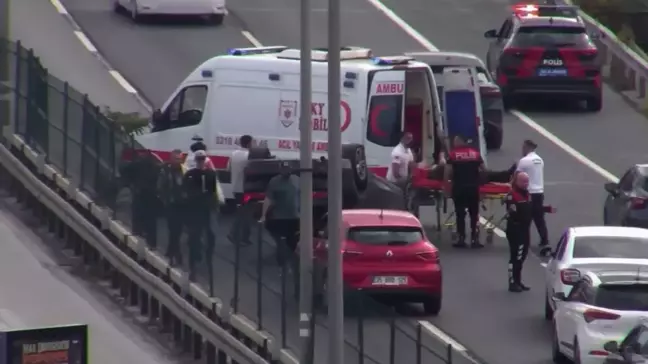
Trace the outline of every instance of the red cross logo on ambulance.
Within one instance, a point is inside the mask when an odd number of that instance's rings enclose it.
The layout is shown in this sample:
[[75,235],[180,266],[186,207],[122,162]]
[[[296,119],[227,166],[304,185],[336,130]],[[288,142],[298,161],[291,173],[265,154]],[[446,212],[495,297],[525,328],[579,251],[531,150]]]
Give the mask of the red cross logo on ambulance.
[[298,119],[297,114],[297,110],[298,102],[289,100],[280,100],[279,111],[279,119],[282,125],[286,128],[290,127]]

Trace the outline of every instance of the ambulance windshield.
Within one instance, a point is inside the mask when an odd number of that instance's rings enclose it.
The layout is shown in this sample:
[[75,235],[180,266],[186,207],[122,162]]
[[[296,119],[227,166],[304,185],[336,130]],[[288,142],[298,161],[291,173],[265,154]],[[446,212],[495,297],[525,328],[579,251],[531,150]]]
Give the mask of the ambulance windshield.
[[380,95],[371,97],[368,119],[369,117],[369,121],[367,127],[367,140],[373,143],[381,146],[392,147],[397,145],[400,141],[402,130],[402,118],[404,95]]

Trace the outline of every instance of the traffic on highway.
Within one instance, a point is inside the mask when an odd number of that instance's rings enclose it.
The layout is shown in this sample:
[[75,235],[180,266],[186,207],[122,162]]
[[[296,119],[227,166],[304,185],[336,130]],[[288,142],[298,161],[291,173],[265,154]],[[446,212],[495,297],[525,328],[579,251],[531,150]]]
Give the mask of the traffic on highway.
[[[435,250],[413,251],[422,261],[441,259],[443,270],[442,301],[440,311],[428,300],[420,307],[408,304],[395,306],[398,328],[415,336],[415,327],[423,327],[425,334],[484,359],[489,364],[527,363],[540,364],[570,360],[576,363],[623,363],[625,347],[640,357],[646,345],[623,346],[624,339],[648,309],[646,267],[646,237],[641,229],[602,225],[645,226],[646,184],[644,140],[648,130],[645,118],[602,81],[592,40],[599,35],[586,31],[582,19],[569,8],[514,8],[499,0],[472,0],[462,3],[446,0],[431,3],[414,0],[354,0],[342,2],[343,43],[363,47],[348,52],[372,52],[364,55],[348,54],[348,64],[367,64],[350,71],[348,94],[363,96],[345,98],[350,114],[361,108],[357,117],[349,115],[350,131],[365,116],[369,121],[372,113],[364,108],[374,98],[398,96],[400,115],[416,115],[409,99],[420,98],[429,118],[442,120],[442,126],[424,123],[423,134],[438,142],[437,131],[451,131],[454,113],[445,106],[453,86],[464,81],[453,80],[449,71],[433,72],[435,67],[475,69],[470,111],[486,123],[474,136],[490,171],[506,170],[522,157],[520,147],[524,140],[532,140],[544,162],[544,202],[557,212],[546,216],[551,253],[547,256],[529,254],[522,275],[527,291],[516,296],[507,291],[509,250],[503,225],[490,226],[494,242],[479,250],[452,249],[453,237],[444,217],[437,220],[438,199],[432,208],[424,204],[415,212],[425,227],[439,227],[440,233],[426,229],[427,239]],[[220,57],[238,66],[251,59],[273,59],[290,69],[291,52],[299,43],[299,1],[263,3],[246,0],[227,3],[228,14],[219,28],[159,22],[136,24],[114,12],[111,0],[61,0],[61,4],[91,41],[98,53],[151,103],[165,111],[184,88],[219,74],[213,66],[204,74],[204,62]],[[264,110],[235,110],[236,101],[246,94],[229,93],[210,100],[215,107],[200,106],[181,110],[204,110],[228,121],[214,131],[197,130],[201,116],[169,144],[140,138],[145,148],[170,152],[199,132],[231,154],[240,135],[247,134],[265,142],[263,146],[291,155],[298,139],[280,133],[294,125],[294,91],[281,90],[275,95],[257,94],[264,106],[283,113],[268,132],[261,123],[247,130],[243,115]],[[357,129],[354,144],[363,144],[368,168],[385,177],[394,135],[380,145],[364,129]],[[380,320],[366,319],[363,343],[374,363],[390,356],[390,328]],[[326,1],[315,0],[313,16],[313,44],[326,45]],[[348,344],[359,345],[355,318],[347,318],[345,333]],[[402,85],[413,85],[422,64],[433,77],[420,73],[423,93],[398,89]],[[216,245],[217,254],[231,260],[234,248],[224,239]],[[325,116],[314,102],[314,129],[326,131]],[[380,286],[408,282],[399,274],[377,277]],[[356,191],[363,187],[360,163],[350,163]],[[428,58],[440,49],[453,53],[457,63]],[[232,280],[232,270],[221,266],[213,273],[218,281]],[[228,73],[233,93],[249,77]],[[271,316],[282,310],[268,306],[283,304],[278,300],[267,300],[261,309]],[[281,285],[280,274],[265,272],[266,283],[275,287]],[[405,345],[394,354],[400,359],[414,360],[410,348]],[[495,205],[487,208],[499,217],[508,214],[495,198]],[[293,306],[287,326],[296,330],[298,315]],[[316,140],[313,151],[325,155],[325,140]],[[293,349],[299,344],[297,334],[290,333],[286,344]],[[534,252],[541,239],[532,227],[531,245]],[[270,317],[270,331],[279,331],[279,317]],[[273,65],[266,61],[250,66],[254,72]],[[258,258],[251,255],[242,264],[253,269]],[[231,48],[249,50],[249,56],[229,53]],[[381,245],[371,233],[357,237]],[[409,67],[415,71],[397,71],[382,79],[378,75]],[[318,342],[315,350],[325,354],[326,343]],[[467,63],[464,54],[476,56],[478,63]],[[401,244],[412,236],[397,231]],[[271,75],[263,82],[280,82]],[[421,147],[421,155],[435,151]],[[227,159],[216,168],[226,169]],[[425,241],[418,236],[412,244]],[[495,196],[508,194],[507,188]]]

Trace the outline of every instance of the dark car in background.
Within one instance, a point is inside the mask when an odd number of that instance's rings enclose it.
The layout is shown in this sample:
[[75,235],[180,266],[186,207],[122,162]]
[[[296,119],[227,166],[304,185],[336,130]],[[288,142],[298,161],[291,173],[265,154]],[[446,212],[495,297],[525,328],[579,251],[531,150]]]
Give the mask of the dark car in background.
[[618,183],[606,183],[604,187],[608,194],[605,201],[603,214],[605,225],[612,225],[648,228],[648,164],[637,164],[629,169],[621,178]]
[[604,345],[604,349],[610,353],[603,364],[648,364],[648,321],[644,320],[629,332],[628,335],[619,342],[615,341],[608,342]]
[[[418,61],[426,63],[431,67],[436,79],[439,97],[443,97],[443,72],[445,68],[452,67],[473,67],[477,69],[477,75],[480,88],[482,109],[484,121],[484,135],[488,149],[492,150],[496,150],[500,149],[503,141],[503,106],[500,88],[495,82],[482,61],[477,56],[467,53],[438,51],[440,52],[416,52],[406,53],[406,55],[412,57]],[[440,100],[442,106],[444,101]]]
[[543,95],[570,96],[586,102],[586,110],[598,113],[602,107],[602,92],[601,63],[598,50],[592,41],[594,35],[590,36],[583,21],[578,14],[578,8],[571,6],[549,5],[516,5],[499,30],[493,29],[486,31],[484,37],[491,40],[486,61],[488,69],[495,77],[497,84],[501,87],[505,110],[514,107],[518,97],[526,95]]

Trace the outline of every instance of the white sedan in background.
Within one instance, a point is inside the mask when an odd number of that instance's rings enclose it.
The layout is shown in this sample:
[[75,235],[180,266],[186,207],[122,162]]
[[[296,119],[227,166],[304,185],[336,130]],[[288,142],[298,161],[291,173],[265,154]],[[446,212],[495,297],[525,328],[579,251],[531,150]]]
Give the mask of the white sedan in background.
[[546,267],[546,283],[545,316],[546,320],[552,320],[555,308],[555,302],[552,298],[557,293],[561,292],[568,296],[574,284],[580,280],[584,272],[590,270],[614,270],[623,271],[630,267],[645,266],[644,272],[648,274],[648,229],[628,227],[598,226],[590,227],[575,227],[568,229],[562,236]]
[[129,14],[133,21],[138,22],[145,16],[156,15],[162,16],[166,15],[181,16],[192,16],[203,17],[211,23],[217,25],[222,23],[227,11],[225,5],[225,0],[113,0],[114,8],[115,12]]

